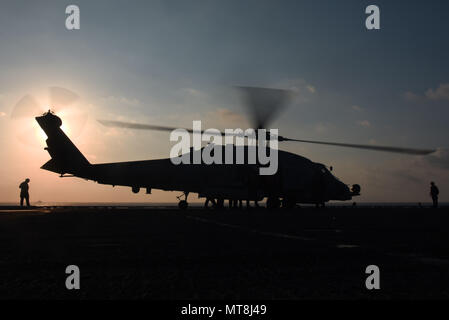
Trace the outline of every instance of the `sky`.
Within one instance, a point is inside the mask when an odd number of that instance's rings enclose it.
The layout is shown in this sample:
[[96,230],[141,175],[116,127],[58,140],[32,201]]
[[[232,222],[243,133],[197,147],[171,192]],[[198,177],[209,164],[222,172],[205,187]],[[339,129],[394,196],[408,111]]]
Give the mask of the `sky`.
[[[429,182],[434,180],[440,189],[440,201],[449,201],[449,131],[447,127],[449,112],[449,44],[447,40],[449,5],[448,1],[351,1],[268,1],[264,0],[212,1],[116,1],[112,0],[66,1],[0,1],[0,178],[0,202],[13,202],[18,200],[20,182],[29,176],[31,201],[110,202],[174,202],[178,193],[154,191],[152,195],[133,194],[129,188],[105,186],[79,179],[59,178],[56,174],[39,169],[49,158],[42,135],[33,118],[17,120],[11,116],[19,100],[27,94],[33,95],[45,111],[48,107],[48,88],[54,86],[66,88],[78,94],[80,98],[65,110],[60,111],[68,135],[92,163],[168,158],[172,145],[168,133],[136,131],[103,127],[96,119],[121,120],[170,126],[191,127],[193,120],[201,120],[205,128],[243,128],[251,126],[234,86],[259,86],[293,90],[296,96],[271,127],[278,128],[281,135],[292,138],[437,149],[437,153],[423,157],[284,142],[280,148],[333,167],[335,175],[348,184],[358,183],[363,187],[359,202],[429,202]],[[80,30],[67,30],[65,8],[73,3],[80,7]],[[373,3],[380,8],[380,30],[367,30],[365,8]],[[80,125],[79,114],[87,115],[87,123]]]

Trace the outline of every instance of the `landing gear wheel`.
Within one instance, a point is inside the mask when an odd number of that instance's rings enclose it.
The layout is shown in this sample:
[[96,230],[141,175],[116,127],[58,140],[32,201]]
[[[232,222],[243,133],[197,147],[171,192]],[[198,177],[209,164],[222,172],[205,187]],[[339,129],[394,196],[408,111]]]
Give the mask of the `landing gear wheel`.
[[[178,196],[177,197],[178,200],[180,200],[178,204],[179,209],[183,210],[187,209],[188,205],[187,200],[189,194],[190,193],[185,191],[182,195]],[[184,195],[184,200],[181,200],[181,199]]]
[[266,207],[269,209],[275,209],[279,208],[281,203],[279,199],[280,198],[274,197],[269,197],[267,200]]
[[184,210],[186,210],[188,206],[188,204],[186,200],[182,200],[180,201],[179,201],[178,205],[179,209]]
[[216,204],[215,208],[218,209],[223,209],[224,207],[224,199],[220,198],[219,198],[217,199],[216,200]]
[[211,198],[206,198],[204,206],[204,208],[209,209],[209,202],[213,203],[212,204],[212,207],[215,208],[216,206],[216,204],[215,199]]

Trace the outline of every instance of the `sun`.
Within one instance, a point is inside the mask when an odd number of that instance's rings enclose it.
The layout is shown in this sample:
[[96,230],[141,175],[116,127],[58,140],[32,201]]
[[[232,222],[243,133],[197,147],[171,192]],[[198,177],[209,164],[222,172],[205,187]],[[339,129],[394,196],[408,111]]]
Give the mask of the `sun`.
[[[40,127],[36,121],[32,121],[32,125],[35,137],[36,137],[40,144],[45,144],[48,138],[44,131]],[[65,134],[69,136],[71,131],[70,126],[66,123],[68,122],[63,122],[60,128]],[[64,111],[60,111],[62,112],[59,112],[60,116],[64,117]],[[47,106],[46,105],[45,110],[51,110],[51,107]]]
[[[70,136],[71,132],[70,127],[68,124],[68,121],[63,121],[61,127],[60,127],[63,132],[68,136]],[[61,110],[57,115],[62,119],[70,118],[70,111],[68,110]]]
[[32,124],[32,130],[34,131],[34,135],[37,140],[38,140],[40,144],[45,144],[45,142],[48,138],[44,131],[42,130],[36,121],[33,121]]
[[68,136],[70,136],[70,130],[69,126],[65,123],[62,123],[61,128],[62,131]]

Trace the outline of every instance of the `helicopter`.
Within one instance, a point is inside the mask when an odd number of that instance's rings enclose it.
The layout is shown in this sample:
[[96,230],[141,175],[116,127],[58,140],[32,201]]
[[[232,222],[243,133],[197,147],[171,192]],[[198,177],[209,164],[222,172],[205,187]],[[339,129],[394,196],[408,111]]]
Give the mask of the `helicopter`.
[[[292,208],[299,204],[314,204],[321,207],[330,201],[347,201],[360,195],[361,188],[359,184],[347,185],[332,174],[332,168],[294,153],[278,150],[278,170],[273,175],[260,175],[259,170],[262,164],[249,162],[247,156],[241,164],[186,164],[182,163],[175,165],[170,158],[139,161],[91,164],[71,141],[61,128],[63,120],[51,111],[34,118],[47,135],[46,147],[51,159],[40,168],[57,173],[62,177],[76,177],[94,181],[100,184],[130,187],[133,193],[138,193],[142,188],[150,195],[152,189],[183,192],[178,203],[179,209],[186,209],[188,205],[188,194],[197,193],[199,198],[205,198],[205,208],[211,203],[214,208],[223,208],[225,200],[229,200],[229,206],[241,207],[244,200],[249,208],[251,200],[256,204],[266,198],[266,208],[274,209],[282,207]],[[277,112],[285,106],[291,95],[289,90],[253,87],[239,87],[242,91],[255,128],[260,129],[266,128]],[[326,145],[417,155],[430,154],[436,150],[405,148],[386,146],[354,144],[297,139],[267,133],[266,140],[288,141]],[[98,120],[103,126],[143,130],[172,131],[178,129],[172,127],[107,120]],[[182,156],[193,159],[205,149],[196,150],[192,148]],[[248,145],[239,146],[234,145],[234,156],[240,147],[247,151]],[[189,133],[199,133],[191,129],[185,129]]]

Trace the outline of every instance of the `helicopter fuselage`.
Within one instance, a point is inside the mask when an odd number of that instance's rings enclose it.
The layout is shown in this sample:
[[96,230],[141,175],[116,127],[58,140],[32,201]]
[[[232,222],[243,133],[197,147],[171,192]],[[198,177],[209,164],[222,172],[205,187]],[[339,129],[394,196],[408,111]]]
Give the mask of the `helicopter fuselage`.
[[93,164],[84,178],[96,181],[103,184],[130,186],[135,193],[144,188],[148,193],[153,189],[198,193],[200,198],[225,199],[243,199],[259,201],[266,197],[288,198],[298,203],[321,203],[333,200],[350,200],[354,194],[345,184],[332,175],[324,165],[316,163],[298,155],[283,151],[279,151],[279,168],[276,174],[267,176],[259,175],[259,166],[248,164],[183,164],[175,165],[168,159],[99,164]]

